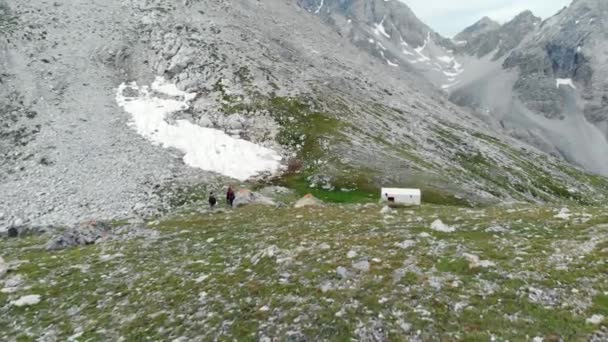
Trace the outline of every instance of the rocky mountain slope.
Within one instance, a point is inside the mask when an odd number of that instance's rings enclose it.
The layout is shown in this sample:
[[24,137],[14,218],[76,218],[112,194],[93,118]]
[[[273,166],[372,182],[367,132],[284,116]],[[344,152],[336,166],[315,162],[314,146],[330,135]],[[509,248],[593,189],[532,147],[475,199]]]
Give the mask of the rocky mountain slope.
[[492,54],[492,59],[495,60],[499,59],[519,45],[521,42],[530,32],[535,30],[541,24],[541,18],[535,17],[531,11],[525,11],[520,14],[502,26],[486,17],[475,24],[467,28],[462,32],[455,36],[454,39],[459,47],[458,52],[475,56],[479,58]]
[[458,84],[449,90],[452,99],[455,103],[475,109],[480,117],[497,127],[501,127],[511,135],[535,145],[547,152],[599,174],[608,174],[608,156],[605,152],[608,147],[607,102],[605,96],[608,61],[606,57],[606,33],[608,2],[597,0],[576,0],[568,7],[541,23],[530,12],[524,12],[512,21],[502,26],[474,36],[468,35],[468,30],[457,36],[467,42],[460,51],[466,72],[458,76]]
[[[242,181],[241,174],[221,172],[245,161],[230,147],[252,142],[262,158],[277,155],[282,157],[282,177],[271,177],[264,167],[255,179],[287,185],[302,192],[313,191],[321,197],[373,200],[380,185],[416,186],[423,188],[426,202],[464,204],[497,201],[541,201],[574,200],[585,203],[603,200],[608,192],[607,180],[584,172],[500,133],[496,128],[450,102],[434,85],[455,79],[464,69],[453,57],[455,45],[427,28],[403,5],[394,1],[233,1],[103,0],[50,3],[20,0],[1,3],[1,98],[0,151],[4,159],[0,169],[0,226],[34,223],[61,224],[96,218],[114,219],[134,215],[152,215],[191,200],[201,200],[208,190],[219,190],[222,183]],[[215,134],[228,144],[213,144],[208,137]],[[145,114],[155,112],[154,122]]]

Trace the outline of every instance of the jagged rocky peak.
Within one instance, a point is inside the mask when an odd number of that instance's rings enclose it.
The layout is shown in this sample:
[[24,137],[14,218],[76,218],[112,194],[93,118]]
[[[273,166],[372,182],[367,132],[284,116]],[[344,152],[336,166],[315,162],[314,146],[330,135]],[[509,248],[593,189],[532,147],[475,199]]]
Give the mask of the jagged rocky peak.
[[[459,45],[458,53],[479,58],[486,56],[491,58],[493,66],[475,80],[451,90],[451,99],[457,103],[473,107],[492,115],[513,135],[542,149],[600,174],[608,175],[608,158],[605,152],[608,147],[608,100],[605,94],[608,84],[608,62],[605,57],[608,53],[608,47],[605,28],[608,20],[608,0],[575,0],[572,4],[543,22],[530,11],[523,12],[496,30],[486,32],[468,40],[467,45]],[[501,93],[512,95],[498,99],[495,92],[489,90],[499,86]],[[464,69],[473,69],[465,64]]]
[[360,31],[370,27],[376,35],[382,35],[385,39],[398,45],[403,43],[414,46],[423,46],[429,37],[436,41],[446,45],[451,44],[449,40],[442,37],[421,21],[407,5],[400,1],[372,0],[298,0],[298,4],[309,12],[320,16],[338,26],[343,23],[342,31]]
[[500,29],[501,25],[497,22],[486,16],[484,17],[474,24],[466,28],[460,33],[454,37],[454,41],[459,42],[467,42],[473,38],[486,33]]
[[520,44],[528,34],[536,30],[540,26],[541,18],[535,16],[530,10],[521,13],[502,26],[488,18],[483,18],[475,24],[467,28],[462,32],[455,36],[455,42],[467,42],[459,44],[458,53],[483,57],[491,53],[494,60],[500,59]]

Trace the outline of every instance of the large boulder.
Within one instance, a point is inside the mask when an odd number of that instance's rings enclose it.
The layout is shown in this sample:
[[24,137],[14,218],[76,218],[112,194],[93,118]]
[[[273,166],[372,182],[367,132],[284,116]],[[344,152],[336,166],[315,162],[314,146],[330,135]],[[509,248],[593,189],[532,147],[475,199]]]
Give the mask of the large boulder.
[[46,244],[46,250],[52,251],[53,250],[62,250],[73,246],[93,244],[105,238],[111,232],[111,226],[107,223],[95,221],[91,221],[69,230],[65,232],[61,235],[53,238]]
[[233,207],[236,208],[248,205],[257,204],[265,205],[276,206],[276,202],[269,198],[258,193],[252,191],[248,189],[241,189],[235,193],[235,199],[233,203]]
[[296,202],[294,206],[295,208],[312,207],[319,207],[323,205],[322,201],[321,201],[315,197],[311,194],[308,194]]

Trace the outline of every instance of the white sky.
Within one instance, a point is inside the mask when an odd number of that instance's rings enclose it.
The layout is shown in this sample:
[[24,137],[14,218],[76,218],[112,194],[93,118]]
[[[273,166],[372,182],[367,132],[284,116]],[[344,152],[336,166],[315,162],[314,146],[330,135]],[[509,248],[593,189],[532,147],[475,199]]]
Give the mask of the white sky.
[[561,8],[570,4],[572,0],[400,0],[409,6],[420,19],[432,28],[441,34],[447,37],[451,37],[477,21],[483,17],[487,16],[501,23],[508,21],[518,14],[528,9],[544,19],[556,14]]

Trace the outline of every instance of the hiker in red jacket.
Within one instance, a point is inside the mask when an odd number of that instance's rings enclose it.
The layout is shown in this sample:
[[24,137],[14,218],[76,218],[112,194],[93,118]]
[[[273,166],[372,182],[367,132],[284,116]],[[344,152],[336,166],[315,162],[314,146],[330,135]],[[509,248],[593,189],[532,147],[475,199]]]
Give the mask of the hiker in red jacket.
[[226,198],[229,205],[230,206],[231,206],[232,208],[235,197],[235,194],[231,186],[229,186],[227,192]]

